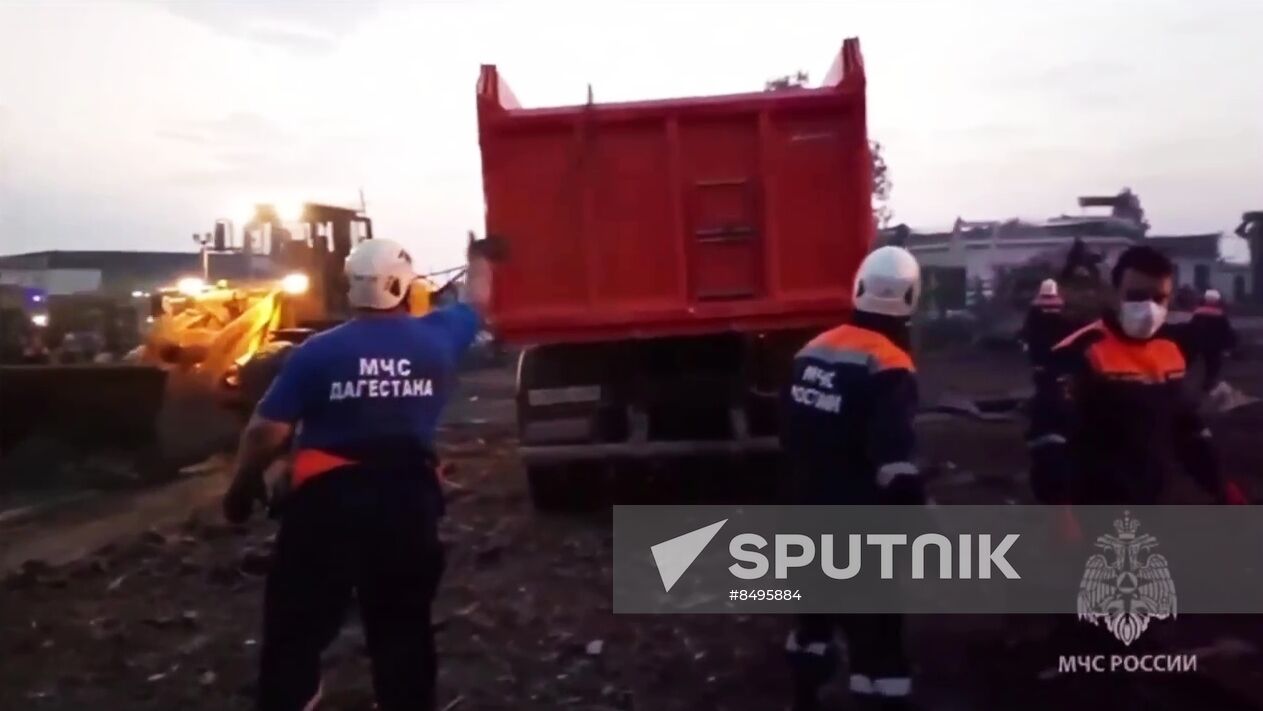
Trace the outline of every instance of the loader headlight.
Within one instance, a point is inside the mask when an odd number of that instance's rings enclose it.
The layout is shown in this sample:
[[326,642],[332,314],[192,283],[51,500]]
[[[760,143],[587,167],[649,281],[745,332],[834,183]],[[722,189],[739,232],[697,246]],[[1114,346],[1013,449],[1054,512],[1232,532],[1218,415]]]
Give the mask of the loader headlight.
[[300,273],[292,273],[281,279],[281,288],[285,293],[293,295],[300,295],[305,293],[309,290],[310,282],[309,278],[306,274]]
[[34,326],[42,328],[47,327],[48,323],[48,314],[35,314],[31,316],[31,322]]
[[274,207],[277,216],[282,223],[289,223],[301,221],[305,216],[305,205],[300,202],[285,202],[281,203],[277,203]]
[[203,279],[195,277],[185,277],[177,281],[176,287],[179,292],[187,296],[194,296],[198,295],[204,290],[206,285]]

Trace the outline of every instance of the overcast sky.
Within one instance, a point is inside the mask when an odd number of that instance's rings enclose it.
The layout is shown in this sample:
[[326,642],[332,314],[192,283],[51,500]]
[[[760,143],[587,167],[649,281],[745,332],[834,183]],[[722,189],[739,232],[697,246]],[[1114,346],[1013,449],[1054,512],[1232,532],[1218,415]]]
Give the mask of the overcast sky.
[[845,36],[860,36],[869,76],[870,135],[887,145],[896,221],[927,228],[948,226],[956,218],[1042,217],[1076,211],[1075,196],[1130,187],[1140,194],[1156,232],[1230,230],[1245,209],[1263,209],[1263,0],[1227,0],[858,2],[698,1],[545,3],[238,0],[195,2],[0,0],[0,252],[55,248],[184,249],[218,217],[241,217],[254,201],[315,199],[355,205],[362,186],[379,233],[411,244],[423,266],[441,267],[458,260],[466,229],[481,229],[482,209],[473,91],[480,63],[497,63],[524,106],[582,103],[590,82],[599,101],[756,90],[769,78],[802,69],[819,81]]

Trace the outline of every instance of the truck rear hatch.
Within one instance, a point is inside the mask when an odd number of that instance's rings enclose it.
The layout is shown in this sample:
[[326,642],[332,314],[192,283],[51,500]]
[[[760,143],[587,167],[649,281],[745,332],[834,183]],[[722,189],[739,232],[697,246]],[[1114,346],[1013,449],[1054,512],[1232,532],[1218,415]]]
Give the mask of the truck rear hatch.
[[858,39],[847,39],[822,86],[735,95],[533,109],[521,108],[494,66],[484,65],[476,91],[488,233],[507,242],[510,258],[495,267],[492,322],[505,340],[522,343],[556,343],[811,327],[835,322],[850,306],[849,284],[872,239],[871,166],[866,130],[865,79]]

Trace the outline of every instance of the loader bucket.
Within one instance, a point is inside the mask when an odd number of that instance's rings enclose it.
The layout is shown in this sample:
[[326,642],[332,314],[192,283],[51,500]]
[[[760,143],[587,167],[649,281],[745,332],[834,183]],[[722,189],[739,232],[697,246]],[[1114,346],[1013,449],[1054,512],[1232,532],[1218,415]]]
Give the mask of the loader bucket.
[[158,415],[162,406],[167,373],[158,367],[132,364],[0,366],[0,458],[12,454],[25,442],[36,440],[55,442],[66,450],[80,455],[97,451],[147,453],[156,451],[155,433]]

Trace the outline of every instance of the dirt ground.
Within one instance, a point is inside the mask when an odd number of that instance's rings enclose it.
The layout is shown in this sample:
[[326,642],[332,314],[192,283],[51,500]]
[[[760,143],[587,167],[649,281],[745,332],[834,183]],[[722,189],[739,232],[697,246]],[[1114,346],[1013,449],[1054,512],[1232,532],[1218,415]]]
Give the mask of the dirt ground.
[[[609,509],[582,516],[540,516],[531,511],[515,446],[509,371],[471,374],[441,436],[451,504],[442,530],[450,556],[436,607],[435,624],[441,659],[439,709],[760,710],[784,708],[788,685],[781,648],[792,619],[782,616],[619,616],[611,613],[610,568],[612,540]],[[258,647],[260,600],[276,524],[258,518],[245,527],[224,526],[216,510],[223,469],[157,491],[100,501],[48,518],[0,528],[7,574],[0,598],[0,709],[250,709]],[[928,709],[1029,709],[1059,708],[1263,709],[1263,623],[1249,618],[1184,618],[1154,634],[1167,650],[1199,653],[1199,674],[1072,680],[1039,678],[1039,672],[1056,661],[1055,651],[1038,642],[1040,620],[960,617],[915,617],[908,621],[920,699]],[[919,428],[936,501],[1025,500],[1022,421],[990,422],[958,418],[926,418]],[[634,491],[640,501],[713,501],[717,491],[752,502],[765,494],[767,462],[745,462],[741,470],[681,465]],[[1026,372],[1015,354],[974,354],[931,359],[921,369],[929,398],[955,391],[997,397],[1023,388]],[[326,700],[322,708],[352,711],[372,709],[361,630],[353,618],[326,656]],[[1255,495],[1263,495],[1263,456],[1253,442],[1263,430],[1263,416],[1256,405],[1215,421],[1228,470],[1244,477]],[[1229,376],[1249,392],[1263,396],[1263,363],[1232,363]],[[625,499],[629,491],[618,484],[610,489]],[[839,693],[834,708],[849,708]]]

